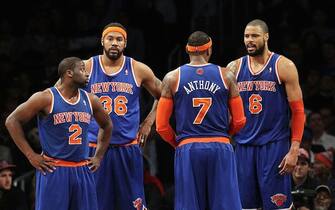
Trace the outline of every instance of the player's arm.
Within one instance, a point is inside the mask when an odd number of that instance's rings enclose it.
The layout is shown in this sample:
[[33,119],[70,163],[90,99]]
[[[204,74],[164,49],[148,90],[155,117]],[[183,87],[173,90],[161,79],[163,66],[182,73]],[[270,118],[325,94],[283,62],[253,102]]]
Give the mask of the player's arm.
[[177,145],[176,139],[176,135],[169,123],[169,121],[173,111],[173,88],[171,87],[175,87],[176,79],[176,70],[173,71],[168,73],[164,78],[161,87],[162,85],[162,91],[161,96],[158,103],[156,119],[156,130],[162,138],[172,146],[175,148]]
[[100,127],[99,132],[97,143],[97,145],[94,157],[90,158],[89,162],[89,166],[92,171],[96,171],[99,168],[101,160],[102,160],[105,153],[109,145],[110,140],[112,131],[112,122],[109,116],[103,108],[102,104],[99,101],[98,97],[94,95],[89,93],[90,100],[92,105],[93,115],[96,121]]
[[240,59],[238,59],[233,61],[232,61],[228,64],[226,68],[234,74],[232,75],[235,75],[236,76],[238,72],[240,63]]
[[143,121],[140,126],[139,133],[138,131],[137,139],[140,144],[140,146],[144,146],[144,145],[149,134],[151,130],[151,128],[155,120],[157,105],[159,99],[161,95],[161,81],[156,77],[151,69],[146,65],[140,62],[136,61],[134,61],[134,68],[136,72],[137,78],[139,78],[139,84],[145,88],[155,99],[150,112]]
[[54,167],[51,160],[46,160],[39,154],[35,153],[29,144],[24,134],[23,125],[29,121],[39,113],[44,114],[48,114],[51,106],[52,98],[51,93],[47,90],[42,92],[38,92],[34,94],[25,102],[20,105],[8,116],[6,120],[5,125],[8,131],[14,142],[20,150],[27,158],[32,165],[37,169],[41,171],[44,175],[46,171],[53,172]]
[[301,88],[300,88],[297,68],[293,62],[285,57],[281,57],[278,63],[278,72],[280,80],[284,83],[292,115],[291,120],[291,146],[289,152],[285,157],[280,165],[280,169],[282,166],[281,174],[287,173],[291,173],[293,170],[297,161],[298,156],[298,152],[303,133],[305,120],[304,108]]
[[227,132],[231,135],[232,135],[236,134],[239,130],[243,128],[246,122],[246,116],[245,118],[243,103],[238,91],[237,84],[236,80],[232,72],[224,68],[222,68],[221,72],[226,85],[228,86],[229,96],[229,109],[232,118],[229,127],[229,131]]

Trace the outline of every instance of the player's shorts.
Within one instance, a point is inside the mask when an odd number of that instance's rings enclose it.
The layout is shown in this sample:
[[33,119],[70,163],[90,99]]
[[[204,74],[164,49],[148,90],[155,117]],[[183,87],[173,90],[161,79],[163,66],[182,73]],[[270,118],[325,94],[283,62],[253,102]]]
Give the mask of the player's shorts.
[[[100,168],[94,173],[94,175],[96,182],[99,210],[135,210],[137,209],[144,210],[146,205],[145,202],[143,172],[143,164],[142,153],[138,145],[139,144],[129,144],[125,146],[112,146],[111,144],[106,152],[104,158],[101,162]],[[93,156],[95,152],[95,147],[90,147],[90,156]]]
[[231,144],[227,143],[212,142],[208,143],[200,143],[189,143],[177,147],[175,153],[175,172],[175,210],[203,210],[207,209],[216,210],[241,210],[241,206],[238,188],[236,170],[236,166],[233,148]]
[[236,151],[237,171],[242,205],[243,209],[256,209],[261,207],[265,210],[280,209],[288,209],[292,206],[291,191],[291,180],[290,175],[280,175],[279,173],[280,169],[278,167],[282,160],[289,150],[290,142],[286,140],[278,141],[268,143],[264,145],[248,145],[236,144]]
[[39,171],[36,172],[36,187],[35,210],[98,210],[96,189],[95,182],[93,174],[88,167],[85,162],[79,166],[73,166],[70,162],[66,162],[67,167],[61,166],[56,166],[56,170],[51,173],[47,172],[45,176]]

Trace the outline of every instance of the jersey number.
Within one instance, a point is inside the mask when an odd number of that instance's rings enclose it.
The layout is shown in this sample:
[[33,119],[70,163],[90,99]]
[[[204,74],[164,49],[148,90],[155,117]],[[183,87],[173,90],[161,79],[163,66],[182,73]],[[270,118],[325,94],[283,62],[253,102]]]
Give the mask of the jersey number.
[[[128,102],[127,98],[124,96],[117,96],[114,100],[114,112],[119,116],[124,116],[127,112],[127,107],[126,105]],[[100,98],[100,102],[102,103],[105,110],[109,115],[113,110],[113,99],[108,96],[101,96]]]
[[258,94],[252,94],[249,98],[249,110],[251,114],[259,114],[262,110],[262,103],[261,105],[262,97]]
[[79,137],[82,133],[82,128],[77,124],[72,124],[69,128],[69,132],[72,133],[69,137],[69,144],[71,145],[75,145],[82,144],[82,139],[83,138]]
[[193,98],[193,107],[201,107],[195,119],[194,120],[193,124],[201,124],[208,111],[212,104],[212,98]]

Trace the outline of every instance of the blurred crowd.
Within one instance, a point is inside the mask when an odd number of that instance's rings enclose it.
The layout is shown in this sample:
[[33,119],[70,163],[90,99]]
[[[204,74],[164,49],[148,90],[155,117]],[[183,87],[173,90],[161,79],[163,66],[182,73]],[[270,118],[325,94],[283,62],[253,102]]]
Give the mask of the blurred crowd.
[[[255,18],[263,19],[268,23],[270,31],[269,49],[293,60],[297,67],[302,88],[307,119],[298,162],[292,177],[292,191],[296,207],[305,210],[310,209],[335,209],[335,170],[334,166],[335,134],[335,31],[334,12],[335,2],[326,1],[322,4],[309,0],[261,0],[255,1],[211,0],[207,1],[195,0],[178,1],[160,0],[111,0],[81,1],[77,0],[65,1],[38,0],[30,2],[9,2],[9,8],[15,8],[15,12],[9,9],[2,12],[0,22],[0,64],[1,74],[0,81],[2,85],[0,109],[0,209],[12,209],[7,206],[21,205],[12,208],[17,210],[34,208],[34,185],[33,168],[15,146],[5,129],[4,122],[9,113],[34,92],[52,86],[57,80],[57,65],[61,59],[67,56],[77,56],[85,59],[101,52],[100,41],[101,31],[104,25],[112,21],[119,22],[126,26],[129,36],[125,54],[148,64],[160,79],[169,71],[186,61],[184,50],[187,36],[195,30],[204,30],[212,37],[214,44],[214,52],[211,62],[226,66],[228,61],[245,54],[243,43],[243,30],[247,22]],[[144,150],[146,166],[144,170],[148,204],[150,209],[173,209],[173,149],[163,142],[153,128],[147,146]],[[35,151],[41,152],[36,122],[25,126],[27,137]],[[147,93],[143,91],[141,103],[143,116],[150,111],[152,100]]]

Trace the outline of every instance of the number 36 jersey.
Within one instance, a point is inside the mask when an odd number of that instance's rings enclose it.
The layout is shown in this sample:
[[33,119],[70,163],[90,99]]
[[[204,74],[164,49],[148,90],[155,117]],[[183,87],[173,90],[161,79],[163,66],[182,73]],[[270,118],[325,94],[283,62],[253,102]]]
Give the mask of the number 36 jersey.
[[278,75],[277,64],[281,56],[272,52],[267,62],[259,72],[255,73],[251,72],[250,58],[249,56],[245,56],[240,59],[240,67],[236,76],[239,90],[244,104],[244,109],[247,120],[245,127],[240,130],[234,137],[235,141],[241,144],[262,145],[273,141],[284,140],[288,140],[290,133],[289,126],[290,112],[286,93],[284,84],[280,80]]
[[[132,58],[125,56],[121,68],[116,72],[112,74],[107,74],[101,62],[101,56],[95,56],[91,58],[92,66],[90,78],[87,87],[87,91],[92,93],[98,96],[105,110],[111,118],[113,123],[113,127],[112,136],[110,140],[110,144],[126,144],[134,140],[139,129],[140,113],[139,98],[140,92],[140,88],[136,81],[132,66]],[[96,122],[93,118],[89,128],[89,142],[96,142],[99,128]]]
[[213,64],[208,63],[203,65],[192,65],[188,64],[184,65],[179,68],[179,79],[178,86],[174,95],[175,115],[177,127],[176,128],[178,142],[187,138],[212,137],[228,137],[228,128],[229,124],[228,109],[228,91],[221,74],[221,67]]

